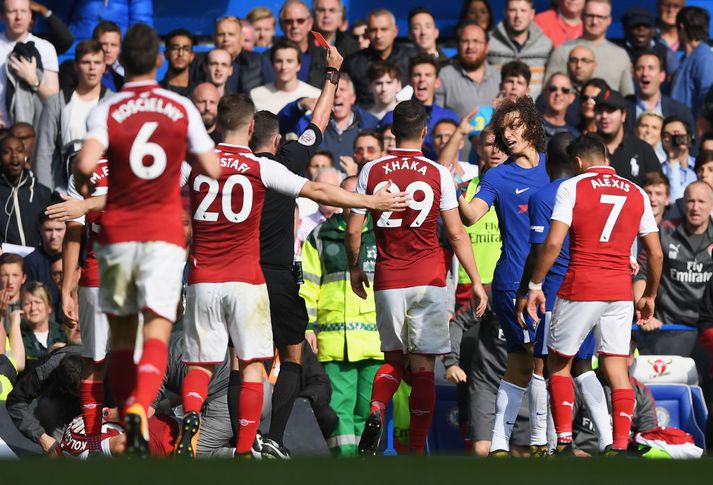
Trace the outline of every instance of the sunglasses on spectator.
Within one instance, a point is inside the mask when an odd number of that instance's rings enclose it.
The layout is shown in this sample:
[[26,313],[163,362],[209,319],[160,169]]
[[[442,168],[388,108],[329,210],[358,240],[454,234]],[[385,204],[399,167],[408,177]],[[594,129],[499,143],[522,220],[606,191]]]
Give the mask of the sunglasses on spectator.
[[558,91],[558,90],[562,92],[564,94],[569,94],[572,92],[572,88],[568,87],[562,86],[549,85],[547,89],[549,93],[554,93]]
[[357,147],[354,149],[354,153],[365,153],[373,154],[377,151],[375,147],[368,146],[370,147]]
[[308,18],[304,17],[303,18],[299,18],[287,19],[288,18],[282,19],[282,22],[286,25],[303,25],[307,22]]
[[585,103],[589,101],[594,101],[596,96],[592,96],[583,94],[580,94],[580,101],[583,103]]

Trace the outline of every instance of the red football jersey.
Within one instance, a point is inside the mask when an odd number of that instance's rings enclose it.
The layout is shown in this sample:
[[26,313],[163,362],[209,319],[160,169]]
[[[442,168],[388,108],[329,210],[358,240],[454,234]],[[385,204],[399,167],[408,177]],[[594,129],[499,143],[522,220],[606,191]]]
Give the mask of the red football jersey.
[[596,166],[588,169],[585,173],[564,182],[559,187],[551,219],[563,222],[569,226],[570,261],[568,269],[557,296],[565,299],[579,301],[619,301],[632,300],[632,281],[630,265],[631,249],[637,235],[644,235],[658,231],[647,194],[635,184],[617,175],[612,167]]
[[[406,191],[413,197],[405,212],[374,212],[377,258],[374,286],[375,290],[381,290],[429,285],[445,287],[445,270],[439,243],[437,225],[440,212],[458,207],[455,188],[452,176],[446,168],[426,158],[417,150],[394,149],[386,156],[366,164],[360,173],[357,188],[357,193],[374,194],[391,181],[389,190],[393,192]],[[364,214],[366,210],[354,209],[356,213]]]
[[191,246],[189,284],[208,282],[213,283],[233,281],[254,284],[265,283],[260,264],[260,222],[266,189],[271,189],[296,198],[307,180],[291,172],[282,165],[271,160],[254,156],[248,147],[220,144],[216,150],[221,166],[221,176],[217,181],[201,175],[191,174],[189,178],[192,214],[193,241]]
[[127,82],[120,93],[99,103],[89,115],[87,138],[97,139],[105,148],[109,165],[109,192],[99,240],[103,244],[137,241],[164,241],[181,246],[185,245],[181,216],[182,207],[179,183],[181,164],[188,154],[201,154],[210,151],[214,145],[206,131],[198,111],[187,98],[159,87],[156,82]]
[[[103,212],[96,211],[92,211],[83,216],[72,220],[84,224],[87,238],[85,257],[81,270],[81,274],[79,282],[79,286],[84,287],[91,287],[95,288],[99,287],[99,279],[98,264],[94,248],[94,244],[99,236]],[[99,196],[107,194],[108,186],[108,163],[106,159],[103,159],[98,162],[94,173],[91,178],[92,183],[96,186],[92,196]],[[71,175],[68,184],[68,195],[80,199],[84,198],[77,191],[74,182],[74,177]]]

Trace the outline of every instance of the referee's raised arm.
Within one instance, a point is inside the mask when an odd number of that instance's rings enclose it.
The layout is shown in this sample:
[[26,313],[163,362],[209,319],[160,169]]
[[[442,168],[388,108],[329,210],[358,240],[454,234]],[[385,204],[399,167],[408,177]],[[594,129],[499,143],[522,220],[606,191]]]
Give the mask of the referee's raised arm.
[[324,133],[330,118],[336,92],[339,81],[339,73],[343,60],[336,47],[330,46],[327,53],[327,66],[325,80],[323,84],[321,93],[315,105],[311,122],[323,133]]

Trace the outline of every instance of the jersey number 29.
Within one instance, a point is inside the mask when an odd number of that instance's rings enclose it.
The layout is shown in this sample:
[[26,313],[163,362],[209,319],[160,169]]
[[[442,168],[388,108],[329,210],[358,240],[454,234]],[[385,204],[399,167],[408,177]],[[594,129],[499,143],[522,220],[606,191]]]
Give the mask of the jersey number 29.
[[[434,200],[434,194],[430,185],[422,181],[414,181],[407,186],[405,191],[410,195],[411,199],[408,204],[408,208],[419,212],[416,218],[411,222],[410,227],[420,227],[427,217],[432,207]],[[384,211],[377,222],[378,227],[392,228],[401,227],[403,220],[400,218],[394,218],[392,211]],[[374,194],[390,183],[387,181],[382,181],[374,187]],[[392,182],[388,189],[392,193],[400,192],[400,188]],[[423,199],[419,201],[415,200],[415,192],[423,192]]]

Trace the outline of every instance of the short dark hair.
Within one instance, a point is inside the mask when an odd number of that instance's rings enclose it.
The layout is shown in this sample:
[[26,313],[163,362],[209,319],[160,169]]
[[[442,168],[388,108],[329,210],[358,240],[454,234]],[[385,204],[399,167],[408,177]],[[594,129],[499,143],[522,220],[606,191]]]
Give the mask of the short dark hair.
[[462,21],[457,25],[456,30],[456,38],[459,42],[463,31],[466,27],[473,26],[477,27],[483,31],[485,35],[485,40],[487,44],[489,41],[489,35],[487,30],[483,29],[481,25],[475,20],[467,19]]
[[440,120],[433,126],[433,132],[435,132],[436,128],[441,125],[444,124],[448,124],[453,126],[457,129],[459,125],[458,124],[457,122],[452,119],[448,118],[444,118]]
[[22,256],[12,253],[3,253],[0,257],[0,267],[4,266],[2,265],[16,264],[20,266],[23,273],[25,273],[25,269],[24,260]]
[[250,148],[254,150],[266,145],[272,137],[279,133],[279,123],[277,115],[267,110],[262,110],[254,114],[254,130],[250,140]]
[[692,128],[689,122],[683,118],[679,116],[675,115],[671,115],[666,117],[663,121],[662,126],[662,131],[668,124],[672,123],[677,122],[681,123],[684,127],[686,134],[691,135],[692,133]]
[[508,114],[513,113],[517,113],[526,128],[524,132],[524,139],[539,152],[545,151],[546,145],[546,140],[543,125],[542,115],[537,110],[532,99],[528,96],[523,96],[514,101],[507,99],[503,100],[501,104],[494,112],[490,122],[493,127],[493,132],[495,136],[495,144],[502,152],[509,155],[510,150],[504,139],[504,134],[505,128],[504,123]]
[[585,134],[574,140],[568,147],[567,151],[570,157],[573,159],[579,158],[600,161],[606,160],[607,155],[607,151],[606,147],[599,136],[591,134]]
[[334,166],[334,156],[331,151],[324,149],[319,149],[310,157],[310,161],[313,157],[320,155],[318,156],[323,156],[329,159],[332,166]]
[[157,57],[159,53],[159,46],[160,42],[157,34],[154,29],[143,23],[138,23],[131,26],[126,32],[121,48],[121,62],[127,75],[142,75],[150,73],[156,66]]
[[503,65],[501,69],[501,78],[504,82],[504,80],[509,77],[514,77],[516,78],[521,76],[525,78],[528,85],[530,84],[531,78],[531,72],[529,68],[526,64],[518,60],[514,60],[516,61],[511,61]]
[[356,146],[356,141],[360,138],[367,137],[371,137],[377,140],[377,142],[382,152],[383,152],[384,148],[384,142],[383,137],[381,133],[373,129],[362,129],[357,135],[354,140],[353,146]]
[[92,32],[92,39],[96,40],[98,41],[100,36],[107,32],[111,32],[118,33],[121,37],[121,30],[119,26],[115,22],[108,20],[103,20],[97,23]]
[[184,28],[178,28],[171,31],[164,36],[166,47],[167,47],[172,39],[176,37],[185,37],[189,39],[191,43],[191,46],[194,46],[196,42],[193,33]]
[[472,3],[477,2],[484,4],[488,13],[489,21],[488,25],[486,27],[486,32],[492,30],[494,23],[494,19],[492,9],[488,1],[486,0],[464,0],[462,6],[459,16],[459,24],[461,24],[465,21],[468,9]]
[[424,107],[422,103],[415,99],[399,102],[393,112],[393,120],[392,131],[397,140],[397,144],[401,140],[415,140],[419,138],[427,122],[427,115]]
[[635,54],[634,59],[632,65],[636,65],[636,64],[641,57],[647,56],[651,56],[655,57],[658,61],[660,71],[664,71],[665,62],[661,55],[656,51],[652,49],[645,49]]
[[218,103],[217,112],[217,122],[222,130],[232,131],[247,126],[253,118],[255,111],[255,105],[248,95],[241,93],[239,94],[232,94],[223,96]]
[[598,87],[602,91],[611,90],[607,82],[600,78],[592,78],[584,83],[581,88],[579,92],[583,92],[587,87],[592,86]]
[[76,353],[68,354],[60,360],[58,365],[52,372],[52,387],[55,394],[66,397],[79,398],[80,390],[80,380],[84,364],[84,359]]
[[368,68],[367,75],[369,83],[373,82],[378,79],[385,75],[389,75],[393,79],[399,79],[399,74],[398,67],[394,64],[382,60],[378,60],[370,63]]
[[419,65],[428,64],[434,67],[436,75],[437,77],[440,71],[440,67],[438,63],[434,57],[430,55],[424,54],[419,54],[410,59],[409,66],[409,76],[411,75],[414,68]]
[[577,137],[568,132],[562,132],[554,135],[547,144],[546,155],[546,163],[549,173],[553,169],[558,169],[563,168],[575,175],[578,171],[578,166],[576,160],[571,157],[567,151],[568,147]]
[[698,172],[702,166],[708,163],[713,162],[713,150],[700,150],[696,158],[694,171]]
[[[644,175],[643,182],[641,186],[643,188],[654,185],[664,185],[666,188],[666,194],[669,195],[670,193],[670,182],[667,176],[660,172],[649,172]],[[711,153],[713,154],[713,150]]]
[[298,64],[301,63],[301,53],[299,45],[295,43],[295,42],[285,38],[277,38],[273,43],[272,47],[269,52],[270,62],[273,63],[277,50],[288,49],[292,49],[296,51]]
[[422,14],[430,15],[435,24],[436,20],[435,17],[431,10],[423,6],[419,6],[410,10],[407,19],[410,27],[411,20],[417,15]]
[[713,132],[709,131],[707,131],[700,136],[699,141],[699,147],[700,145],[701,147],[704,142],[713,140]]
[[690,6],[681,8],[676,17],[676,25],[684,31],[689,40],[709,42],[709,28],[710,16],[706,10],[702,8],[693,6]]
[[90,54],[96,54],[100,53],[104,56],[104,52],[100,43],[95,40],[89,39],[78,43],[75,50],[75,62],[78,63],[83,56]]

